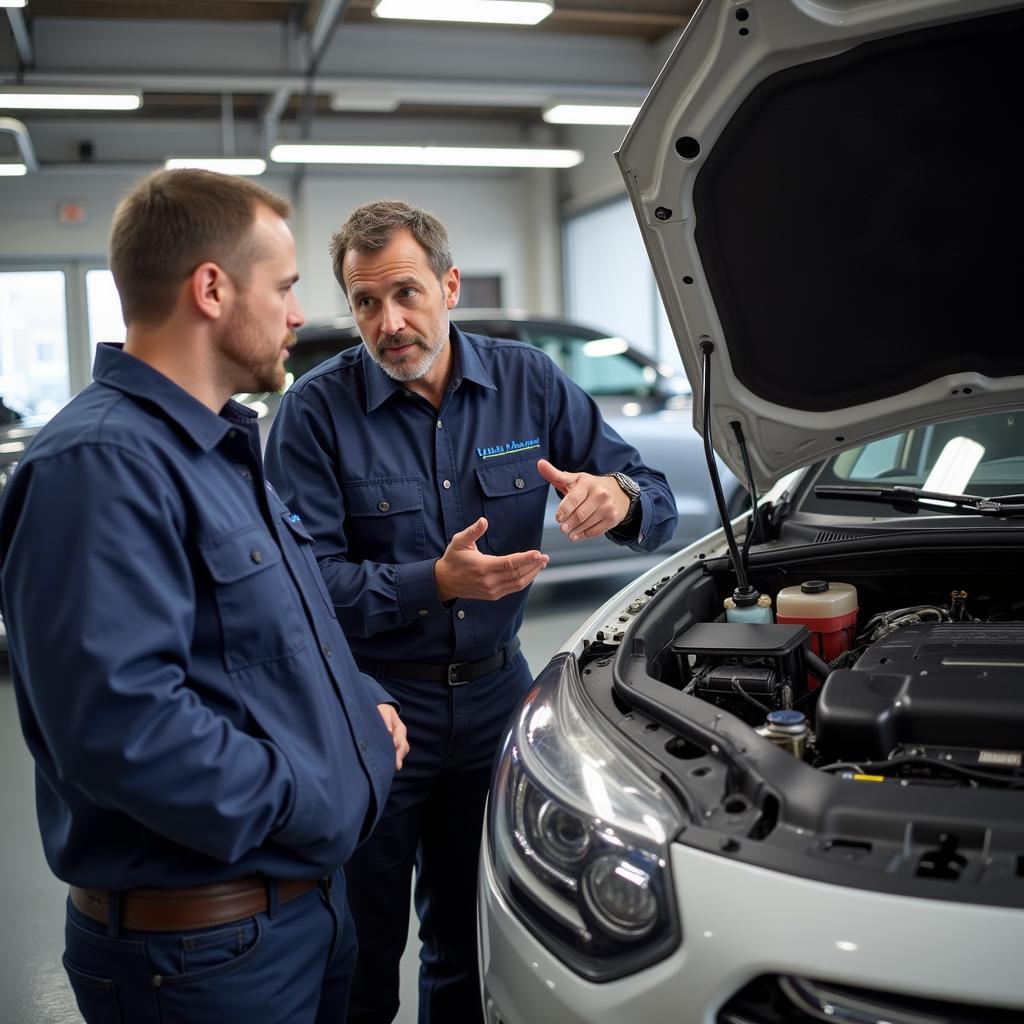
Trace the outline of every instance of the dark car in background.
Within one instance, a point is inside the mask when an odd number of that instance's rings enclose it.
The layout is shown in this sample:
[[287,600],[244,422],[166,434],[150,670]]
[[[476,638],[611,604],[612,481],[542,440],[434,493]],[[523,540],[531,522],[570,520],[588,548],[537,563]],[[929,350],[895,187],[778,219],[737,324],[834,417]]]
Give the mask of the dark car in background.
[[[456,309],[451,318],[463,331],[524,342],[540,348],[571,378],[593,397],[607,422],[639,451],[644,463],[664,473],[675,495],[680,520],[675,535],[661,550],[691,542],[718,527],[719,523],[700,437],[683,429],[692,419],[691,389],[680,368],[657,362],[620,337],[558,318],[534,316],[507,310]],[[542,545],[552,561],[536,582],[548,583],[642,570],[655,564],[662,555],[641,555],[605,540],[573,544],[562,534],[553,516],[558,500],[553,490],[548,499]],[[336,353],[361,341],[352,319],[345,316],[301,328],[288,362],[289,381],[295,380]],[[276,394],[239,396],[260,414],[264,440],[281,397]],[[746,495],[735,476],[720,463],[726,497],[733,515],[742,509]]]

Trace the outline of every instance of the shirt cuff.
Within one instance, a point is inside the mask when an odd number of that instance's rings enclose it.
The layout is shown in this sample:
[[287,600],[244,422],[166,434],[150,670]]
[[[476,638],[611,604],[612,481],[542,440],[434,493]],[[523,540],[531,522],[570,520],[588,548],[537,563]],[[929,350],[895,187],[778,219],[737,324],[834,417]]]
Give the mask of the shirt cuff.
[[401,709],[398,701],[390,695],[378,681],[369,675],[362,673],[362,677],[373,696],[375,704],[390,704],[398,711]]
[[400,608],[404,620],[410,622],[430,614],[440,613],[445,610],[437,592],[434,570],[435,558],[421,561],[396,565],[396,577],[397,591]]
[[646,490],[642,489],[636,511],[631,521],[627,524],[618,526],[608,531],[608,535],[618,542],[629,544],[643,544],[646,537],[653,518],[653,502]]
[[311,790],[307,795],[304,779],[302,782],[287,758],[292,774],[293,786],[291,806],[283,822],[273,830],[272,836],[275,841],[287,847],[300,847],[317,839],[318,809]]

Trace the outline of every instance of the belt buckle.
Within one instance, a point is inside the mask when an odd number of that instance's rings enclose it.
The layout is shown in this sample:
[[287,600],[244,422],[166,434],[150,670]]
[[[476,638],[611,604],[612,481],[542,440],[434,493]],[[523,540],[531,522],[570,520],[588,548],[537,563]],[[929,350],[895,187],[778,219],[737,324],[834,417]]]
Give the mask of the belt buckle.
[[471,680],[465,679],[459,680],[457,677],[459,670],[469,664],[468,662],[463,662],[459,663],[451,663],[446,666],[446,681],[449,687],[456,687],[465,685]]

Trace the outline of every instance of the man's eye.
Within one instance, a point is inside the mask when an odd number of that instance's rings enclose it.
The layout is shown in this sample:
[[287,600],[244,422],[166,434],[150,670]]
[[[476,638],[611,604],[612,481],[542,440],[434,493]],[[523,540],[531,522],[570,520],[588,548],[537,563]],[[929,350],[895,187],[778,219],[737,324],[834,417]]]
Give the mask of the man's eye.
[[416,293],[416,289],[409,287],[401,290],[400,295],[404,298],[412,298]]

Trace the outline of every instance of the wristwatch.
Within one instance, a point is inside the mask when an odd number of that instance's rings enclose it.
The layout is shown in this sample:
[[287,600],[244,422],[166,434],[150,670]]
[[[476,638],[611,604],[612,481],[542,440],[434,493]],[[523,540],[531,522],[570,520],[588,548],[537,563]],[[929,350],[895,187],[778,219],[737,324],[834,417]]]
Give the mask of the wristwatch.
[[635,516],[639,506],[641,490],[640,486],[629,476],[621,472],[614,472],[606,475],[614,478],[630,500],[626,514],[617,526],[628,526]]

